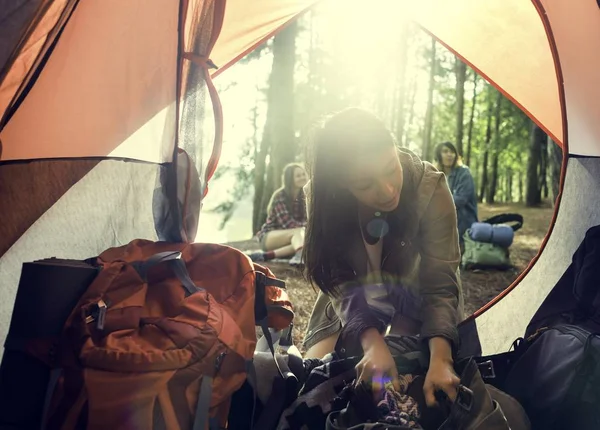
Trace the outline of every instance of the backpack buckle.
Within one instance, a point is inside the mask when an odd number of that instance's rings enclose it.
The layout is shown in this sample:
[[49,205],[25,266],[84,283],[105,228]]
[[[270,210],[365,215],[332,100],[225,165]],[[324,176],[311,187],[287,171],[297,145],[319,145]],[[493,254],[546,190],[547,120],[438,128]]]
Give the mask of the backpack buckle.
[[96,328],[99,330],[104,330],[105,320],[108,304],[102,299],[100,299],[95,306],[98,308],[91,312],[91,314],[86,317],[85,322],[87,324],[94,322],[96,322]]
[[496,376],[494,366],[492,360],[487,360],[477,364],[481,375],[484,379],[492,379],[496,378]]
[[471,410],[473,402],[474,395],[472,390],[465,386],[461,384],[458,387],[457,395],[455,403],[460,407],[467,412]]

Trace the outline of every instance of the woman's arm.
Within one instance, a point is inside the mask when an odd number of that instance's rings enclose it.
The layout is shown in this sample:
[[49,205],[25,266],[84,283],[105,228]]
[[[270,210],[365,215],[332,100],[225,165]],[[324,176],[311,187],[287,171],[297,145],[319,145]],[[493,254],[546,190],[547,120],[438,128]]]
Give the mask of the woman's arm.
[[364,287],[359,281],[352,281],[343,283],[337,287],[336,294],[330,297],[332,305],[342,324],[343,329],[340,335],[343,343],[349,345],[362,345],[371,338],[374,332],[382,333],[385,327],[382,321],[375,316],[369,307],[365,296]]
[[461,170],[461,174],[457,176],[452,192],[453,197],[455,206],[458,208],[465,206],[471,199],[475,192],[475,188],[474,181],[470,172],[468,168],[462,166]]
[[457,388],[460,381],[453,370],[453,359],[455,350],[458,345],[458,316],[459,290],[457,272],[460,257],[456,213],[451,193],[445,180],[439,180],[425,213],[421,221],[421,250],[420,287],[422,299],[422,324],[421,337],[428,342],[430,357],[429,366],[423,388],[426,402],[430,407],[436,404],[435,392],[439,390],[443,391],[452,400],[456,399]]
[[[445,339],[453,349],[458,345],[458,314],[459,292],[457,273],[460,257],[458,241],[457,218],[452,196],[445,180],[439,180],[432,197],[421,220],[420,235],[421,258],[420,269],[420,289],[422,300],[421,314],[423,323],[421,333],[424,340],[439,337]],[[433,350],[445,352],[445,348],[435,348]]]

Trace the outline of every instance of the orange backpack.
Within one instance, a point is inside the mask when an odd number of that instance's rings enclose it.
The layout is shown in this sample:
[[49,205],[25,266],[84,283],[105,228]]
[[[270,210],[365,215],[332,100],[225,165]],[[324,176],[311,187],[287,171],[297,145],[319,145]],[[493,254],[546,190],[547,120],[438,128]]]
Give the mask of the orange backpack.
[[243,253],[224,245],[171,243],[136,240],[125,246],[108,249],[97,258],[100,271],[68,318],[51,365],[53,366],[44,415],[45,429],[109,429],[114,430],[147,429],[200,430],[226,427],[231,396],[243,383],[251,366],[256,343],[255,325],[283,329],[290,325],[294,315],[282,281],[277,280],[269,269],[254,264]]

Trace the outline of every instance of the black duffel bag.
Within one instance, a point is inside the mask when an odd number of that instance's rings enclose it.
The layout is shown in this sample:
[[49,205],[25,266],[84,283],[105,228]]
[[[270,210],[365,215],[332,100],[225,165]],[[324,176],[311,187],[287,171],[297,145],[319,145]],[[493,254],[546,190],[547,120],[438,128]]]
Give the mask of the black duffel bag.
[[542,328],[528,338],[515,341],[515,349],[510,352],[476,359],[479,363],[482,377],[486,383],[493,385],[514,398],[523,406],[531,422],[532,430],[600,430],[600,338],[597,334],[581,325],[561,323],[550,327]]

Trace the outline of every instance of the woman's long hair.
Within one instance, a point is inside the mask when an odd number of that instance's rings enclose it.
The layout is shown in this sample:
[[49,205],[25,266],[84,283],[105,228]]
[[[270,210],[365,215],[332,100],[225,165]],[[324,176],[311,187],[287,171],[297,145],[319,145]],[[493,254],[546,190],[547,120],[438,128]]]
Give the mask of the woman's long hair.
[[[382,121],[367,111],[356,108],[349,108],[331,116],[314,130],[307,148],[307,168],[310,180],[307,195],[308,219],[303,254],[306,279],[325,293],[332,294],[336,292],[336,288],[339,283],[353,278],[353,273],[344,263],[342,259],[349,245],[348,241],[358,227],[358,204],[354,196],[342,186],[342,173],[346,170],[350,158],[359,156],[367,151],[376,151],[395,146],[395,140]],[[407,186],[407,193],[411,187]]]
[[[294,197],[293,189],[294,191],[294,178],[295,170],[298,168],[305,170],[301,164],[297,163],[289,163],[284,167],[281,180],[282,186],[273,192],[273,193],[267,207],[267,213],[270,213],[272,208],[273,203],[278,194],[282,192],[284,193],[286,203],[291,214]],[[301,213],[306,214],[304,194],[302,188],[298,195],[303,206]]]

